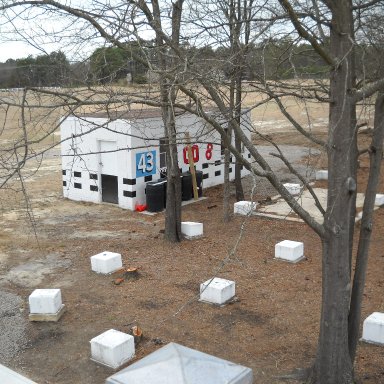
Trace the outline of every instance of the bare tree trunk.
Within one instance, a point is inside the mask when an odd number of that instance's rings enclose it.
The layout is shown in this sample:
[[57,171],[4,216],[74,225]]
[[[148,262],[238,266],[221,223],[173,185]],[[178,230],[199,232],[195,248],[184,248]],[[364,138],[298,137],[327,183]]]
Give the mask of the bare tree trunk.
[[[235,109],[235,114],[238,126],[241,126],[241,118],[242,96],[242,68],[241,63],[238,63],[237,71],[236,86]],[[235,179],[236,197],[236,201],[240,201],[244,200],[244,193],[241,178],[241,172],[242,166],[240,162],[236,159],[235,168]],[[242,152],[242,144],[241,140],[235,129],[234,136],[235,134],[235,146],[236,150],[240,153]],[[238,61],[243,59],[238,51]]]
[[354,88],[355,82],[353,51],[353,22],[351,1],[341,0],[333,3],[333,13],[330,40],[332,56],[339,60],[331,72],[328,153],[328,194],[327,209],[324,220],[324,225],[326,232],[323,242],[322,304],[320,329],[318,349],[312,378],[312,382],[319,384],[353,384],[353,365],[350,358],[348,346],[348,321],[351,286],[351,271],[350,266],[355,212],[356,186],[356,103],[351,95],[346,90]]
[[384,121],[384,94],[380,94],[376,100],[373,138],[369,149],[370,159],[370,172],[365,195],[358,248],[357,253],[350,306],[348,338],[349,342],[349,350],[351,361],[354,361],[355,357],[359,333],[361,314],[361,310],[368,260],[368,253],[372,230],[373,211],[377,186],[379,180],[381,164],[383,153]]
[[[162,111],[162,115],[164,126],[164,132],[168,142],[166,154],[167,162],[167,192],[166,203],[165,226],[165,238],[171,242],[177,242],[181,240],[181,186],[180,171],[178,163],[176,132],[174,105],[176,98],[176,85],[169,83],[169,79],[165,75],[169,68],[177,65],[174,59],[168,64],[166,52],[162,34],[160,6],[158,0],[152,0],[154,22],[156,25],[156,34],[157,54],[160,68],[164,73],[160,80],[160,87],[161,99],[163,103]],[[175,46],[179,46],[181,17],[183,0],[178,0],[173,3],[172,14],[172,42]]]
[[231,217],[230,200],[230,182],[229,178],[230,172],[229,174],[230,160],[230,152],[228,148],[225,148],[224,153],[224,174],[223,195],[223,221],[225,222],[229,222]]
[[349,296],[350,298],[348,261],[349,255],[349,238],[347,231],[339,237],[329,234],[330,240],[323,240],[323,286],[322,295],[323,299],[321,315],[320,331],[317,355],[310,382],[318,384],[353,384],[353,369],[348,350],[348,338],[347,329],[349,306]]
[[[167,190],[166,203],[165,226],[165,238],[171,242],[177,242],[181,241],[181,177],[178,162],[176,135],[175,120],[172,106],[163,107],[163,117],[166,135],[169,141],[168,149],[166,154],[167,160]],[[166,88],[163,92],[167,93]]]

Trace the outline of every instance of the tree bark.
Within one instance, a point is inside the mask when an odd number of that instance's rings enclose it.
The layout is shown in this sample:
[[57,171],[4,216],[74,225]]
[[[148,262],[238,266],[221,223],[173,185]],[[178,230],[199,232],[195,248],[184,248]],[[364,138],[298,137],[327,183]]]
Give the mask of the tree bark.
[[[177,65],[173,58],[170,63],[167,62],[166,51],[162,35],[160,7],[158,0],[152,0],[153,13],[156,35],[157,55],[159,62],[160,69],[164,74],[160,80],[160,89],[162,105],[162,117],[164,125],[164,134],[168,141],[166,154],[167,164],[167,191],[165,221],[165,238],[171,242],[177,242],[181,241],[181,186],[180,171],[178,163],[176,127],[175,122],[174,105],[176,98],[176,91],[177,85],[171,84],[168,78],[165,74],[170,71],[169,66],[173,67]],[[173,3],[172,14],[172,42],[175,46],[179,46],[181,17],[183,0],[179,0]]]
[[163,110],[163,118],[166,135],[169,141],[168,149],[166,153],[167,163],[167,190],[166,203],[165,226],[165,238],[171,242],[181,242],[181,177],[178,162],[176,134],[175,121],[172,107],[165,107]]
[[357,252],[350,307],[348,336],[351,361],[355,359],[357,345],[358,341],[361,318],[361,310],[365,281],[368,259],[368,253],[372,230],[373,211],[377,187],[380,174],[381,163],[383,155],[384,119],[384,95],[382,92],[377,98],[375,106],[374,130],[372,140],[369,151],[370,157],[370,172],[366,189],[358,248]]
[[331,73],[330,82],[330,101],[328,147],[328,188],[327,209],[324,219],[324,225],[326,233],[323,239],[322,280],[322,303],[320,329],[318,349],[311,381],[317,384],[353,384],[353,365],[350,358],[348,346],[348,320],[351,286],[351,255],[353,239],[356,191],[356,104],[349,90],[354,89],[355,83],[352,2],[348,0],[333,1],[330,47],[332,56],[338,60]]
[[[240,61],[237,69],[236,87],[235,108],[235,115],[238,126],[241,126],[241,118],[242,96],[242,67]],[[240,162],[236,159],[235,168],[235,179],[236,197],[236,201],[240,201],[244,200],[244,193],[241,178],[241,172],[242,166]],[[242,144],[241,140],[235,129],[234,133],[235,139],[235,146],[236,150],[240,153],[242,152]],[[243,59],[238,51],[238,61]]]

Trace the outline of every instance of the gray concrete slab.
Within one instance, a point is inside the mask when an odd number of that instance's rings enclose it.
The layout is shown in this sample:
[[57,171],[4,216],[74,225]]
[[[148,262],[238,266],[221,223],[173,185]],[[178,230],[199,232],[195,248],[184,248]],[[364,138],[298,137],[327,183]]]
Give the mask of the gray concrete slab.
[[[284,200],[279,196],[274,196],[272,205],[258,206],[255,215],[284,219],[292,221],[301,221],[298,216]],[[299,204],[314,217],[317,222],[323,223],[323,216],[316,206],[314,199],[308,190],[304,190],[296,199]],[[318,188],[314,188],[314,191],[318,198],[324,210],[327,208],[327,189]],[[364,194],[358,192],[356,204],[357,209],[362,208],[364,201]]]
[[36,383],[23,376],[12,370],[0,364],[0,383],[9,384],[36,384]]

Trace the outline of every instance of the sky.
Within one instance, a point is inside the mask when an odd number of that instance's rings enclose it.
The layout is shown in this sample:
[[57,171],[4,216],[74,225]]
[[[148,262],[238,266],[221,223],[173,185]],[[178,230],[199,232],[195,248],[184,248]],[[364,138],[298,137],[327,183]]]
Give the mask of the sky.
[[[16,59],[28,57],[30,55],[34,56],[48,54],[54,51],[63,50],[69,60],[75,60],[88,54],[95,49],[97,43],[99,47],[102,42],[98,39],[91,39],[87,38],[89,33],[81,23],[74,23],[72,19],[59,13],[51,13],[35,8],[25,10],[23,6],[10,9],[7,13],[0,14],[0,62],[4,62],[9,59]],[[76,48],[72,39],[77,33],[77,41]]]
[[12,58],[13,59],[17,59],[25,57],[29,55],[38,55],[42,52],[27,44],[20,42],[0,42],[0,62],[4,62],[8,59]]

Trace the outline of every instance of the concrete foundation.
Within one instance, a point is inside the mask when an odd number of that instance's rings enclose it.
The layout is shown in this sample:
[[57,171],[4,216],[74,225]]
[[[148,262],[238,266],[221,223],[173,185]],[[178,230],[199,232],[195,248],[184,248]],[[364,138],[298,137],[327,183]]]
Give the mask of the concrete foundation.
[[184,236],[188,239],[197,238],[203,236],[203,223],[193,222],[182,222],[181,225],[181,231]]
[[134,337],[125,333],[112,329],[107,331],[94,338],[90,341],[91,347],[91,360],[114,369],[117,369],[131,359],[135,355]]
[[303,249],[304,251],[304,246],[302,242],[291,241],[289,240],[285,240],[275,245],[275,258],[280,259],[291,262],[297,262],[304,258]]
[[234,214],[243,215],[245,216],[250,215],[256,210],[257,204],[256,202],[246,201],[239,201],[234,204]]
[[208,302],[213,304],[222,305],[234,298],[235,294],[235,283],[236,282],[216,277],[206,281],[200,285],[200,301]]
[[43,314],[54,314],[58,312],[62,306],[61,289],[35,289],[29,297],[29,305],[30,313]]
[[384,205],[384,194],[376,194],[375,200],[375,204],[376,206],[380,206]]
[[384,345],[384,313],[374,312],[364,320],[363,327],[363,331],[362,340],[369,343],[381,345]]
[[285,183],[284,186],[288,191],[291,195],[299,195],[301,191],[301,187],[300,184],[289,183]]
[[122,261],[121,254],[107,251],[100,253],[91,257],[91,266],[92,270],[98,273],[105,274],[109,274],[121,268],[122,268]]
[[316,172],[316,180],[328,180],[328,170],[319,170],[317,171]]

